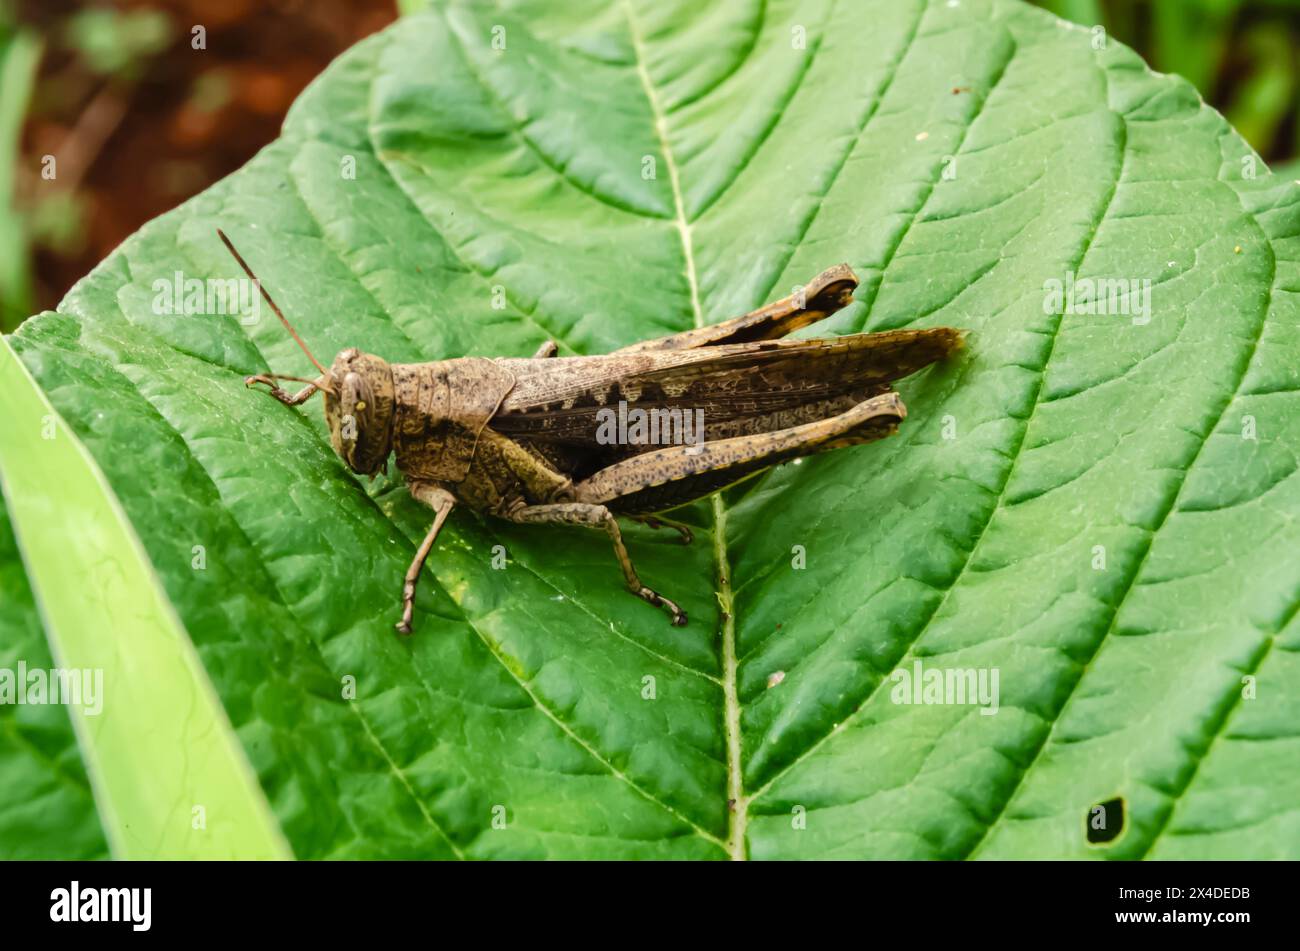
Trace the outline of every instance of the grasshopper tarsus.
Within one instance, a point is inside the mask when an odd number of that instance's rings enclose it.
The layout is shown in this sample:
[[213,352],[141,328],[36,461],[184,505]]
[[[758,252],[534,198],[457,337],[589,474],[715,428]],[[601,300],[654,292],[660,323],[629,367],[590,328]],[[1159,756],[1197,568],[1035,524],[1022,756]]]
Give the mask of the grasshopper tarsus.
[[[306,380],[302,378],[268,374],[261,374],[246,377],[243,382],[247,388],[259,383],[266,385],[271,396],[287,406],[298,406],[321,388],[320,381]],[[296,394],[290,394],[277,385],[276,379],[291,379],[308,384]]]
[[657,592],[644,586],[631,590],[652,605],[665,608],[669,613],[671,626],[682,627],[686,625],[688,621],[687,613],[674,602],[664,597]]
[[267,393],[278,401],[287,404],[291,398],[289,394],[271,380],[265,378],[255,377],[249,377],[244,380],[246,388],[250,388],[259,383],[266,384],[267,388]]

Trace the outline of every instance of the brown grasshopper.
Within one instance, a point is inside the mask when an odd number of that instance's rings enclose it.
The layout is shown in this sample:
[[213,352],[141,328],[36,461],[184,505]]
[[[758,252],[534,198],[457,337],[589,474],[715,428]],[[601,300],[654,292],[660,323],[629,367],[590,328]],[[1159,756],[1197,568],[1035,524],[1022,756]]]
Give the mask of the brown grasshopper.
[[[963,332],[950,328],[861,333],[826,339],[779,339],[850,304],[858,280],[846,264],[818,274],[801,292],[734,319],[644,342],[602,356],[556,357],[556,343],[548,341],[530,358],[463,358],[413,364],[393,364],[353,347],[340,352],[328,370],[317,361],[222,231],[220,237],[320,373],[315,379],[272,374],[249,376],[245,385],[266,384],[275,399],[294,407],[321,390],[333,448],[353,472],[372,476],[385,469],[392,452],[413,496],[434,510],[434,519],[405,576],[399,632],[409,634],[417,577],[455,503],[517,523],[566,523],[602,528],[609,536],[629,590],[647,602],[666,608],[675,626],[687,623],[680,606],[642,583],[623,543],[616,515],[677,530],[688,544],[691,530],[659,514],[700,499],[784,461],[892,435],[907,413],[891,383],[939,360],[961,345]],[[704,418],[702,438],[663,447],[650,439],[605,439],[615,406],[655,413],[684,432],[687,411]],[[276,384],[288,378],[308,385],[292,396]]]

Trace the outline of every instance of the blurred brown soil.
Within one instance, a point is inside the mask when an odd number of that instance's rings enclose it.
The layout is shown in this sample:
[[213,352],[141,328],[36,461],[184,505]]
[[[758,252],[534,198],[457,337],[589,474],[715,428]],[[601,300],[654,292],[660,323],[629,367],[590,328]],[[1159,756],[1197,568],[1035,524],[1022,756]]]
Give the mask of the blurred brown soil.
[[[156,10],[165,13],[171,24],[169,44],[122,73],[106,77],[60,39],[69,16],[88,5],[63,0],[29,0],[18,5],[19,18],[46,35],[45,51],[22,144],[27,168],[39,168],[42,154],[58,155],[58,187],[74,186],[83,215],[81,226],[60,253],[39,246],[35,258],[35,310],[53,307],[74,282],[145,223],[238,168],[277,136],[286,111],[300,91],[339,53],[396,18],[395,0],[120,0],[111,6],[119,11]],[[206,49],[193,49],[191,41],[195,24],[206,29]],[[43,187],[37,177],[27,187]]]

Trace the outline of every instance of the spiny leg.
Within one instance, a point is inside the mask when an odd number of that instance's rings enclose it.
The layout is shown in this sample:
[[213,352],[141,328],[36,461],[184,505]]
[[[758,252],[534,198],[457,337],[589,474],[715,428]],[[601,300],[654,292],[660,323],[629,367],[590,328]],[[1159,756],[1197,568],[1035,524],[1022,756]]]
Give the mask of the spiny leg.
[[411,633],[411,623],[416,585],[424,563],[436,540],[438,533],[454,505],[455,497],[442,488],[425,483],[411,483],[410,488],[412,496],[435,510],[435,518],[405,575],[403,590],[403,611],[401,621],[394,625],[397,631],[405,635]]
[[663,607],[669,612],[673,626],[684,626],[687,621],[687,615],[677,604],[642,584],[627,552],[615,517],[605,506],[585,503],[557,503],[553,504],[526,506],[516,510],[509,515],[510,520],[522,523],[555,523],[578,524],[604,528],[612,541],[617,559],[624,574],[626,583],[630,591],[653,605]]
[[[611,464],[572,486],[576,501],[599,505],[626,498],[669,481],[689,478],[710,472],[743,471],[745,466],[772,465],[790,458],[812,454],[824,443],[844,436],[875,420],[893,420],[894,424],[906,417],[906,410],[897,394],[891,391],[862,401],[843,413],[816,421],[769,432],[733,437],[705,443],[699,447],[676,445],[654,450]],[[893,430],[882,423],[881,436]]]
[[695,533],[691,530],[689,525],[685,525],[678,521],[660,516],[628,516],[633,522],[639,522],[650,529],[671,529],[681,536],[681,544],[689,544],[695,541]]

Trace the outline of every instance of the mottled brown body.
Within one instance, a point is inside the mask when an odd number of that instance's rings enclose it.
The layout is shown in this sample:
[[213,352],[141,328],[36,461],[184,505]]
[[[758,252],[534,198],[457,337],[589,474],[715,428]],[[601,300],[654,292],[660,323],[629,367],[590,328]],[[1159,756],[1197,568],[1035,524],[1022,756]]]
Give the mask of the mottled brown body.
[[[533,358],[465,358],[417,364],[392,364],[352,347],[339,353],[330,369],[292,397],[266,375],[247,381],[267,383],[275,397],[293,406],[322,389],[334,449],[355,472],[371,475],[383,469],[392,453],[414,496],[435,511],[434,521],[406,575],[400,631],[409,632],[417,578],[442,525],[455,503],[514,522],[585,524],[608,532],[630,591],[668,611],[675,625],[687,620],[678,606],[641,583],[623,544],[615,514],[676,528],[690,542],[689,528],[655,517],[786,460],[878,439],[893,433],[907,412],[890,384],[945,356],[961,344],[961,332],[946,327],[811,340],[779,339],[849,304],[857,280],[845,264],[824,271],[799,294],[723,323],[640,343],[605,356],[556,358],[554,344],[545,344]],[[702,411],[703,438],[688,446],[602,440],[602,420],[617,406],[664,414]]]

